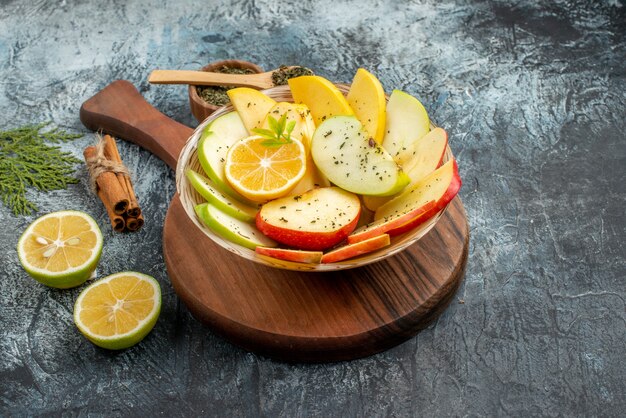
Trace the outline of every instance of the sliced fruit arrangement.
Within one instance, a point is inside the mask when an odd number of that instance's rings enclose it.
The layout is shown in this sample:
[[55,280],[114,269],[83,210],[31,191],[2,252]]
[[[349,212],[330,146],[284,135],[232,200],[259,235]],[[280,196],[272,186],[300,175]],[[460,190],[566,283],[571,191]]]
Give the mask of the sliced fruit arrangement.
[[354,193],[379,196],[387,196],[395,194],[401,190],[409,183],[410,179],[387,152],[383,148],[370,138],[357,118],[353,116],[335,116],[323,122],[315,132],[312,142],[312,154],[315,164],[331,182],[344,189]]
[[309,109],[306,105],[287,102],[278,102],[268,112],[261,127],[270,131],[272,127],[271,117],[278,121],[284,114],[286,119],[286,123],[294,122],[294,127],[291,133],[291,138],[302,142],[307,150],[310,148],[310,140],[315,130],[315,125]]
[[[190,183],[207,202],[195,206],[196,214],[201,221],[222,238],[255,251],[259,256],[310,264],[339,262],[389,246],[394,236],[410,231],[433,217],[453,199],[462,185],[454,159],[441,166],[449,142],[446,131],[438,127],[431,131],[428,113],[419,100],[400,90],[393,90],[387,102],[381,82],[367,70],[358,69],[346,97],[333,83],[319,76],[303,76],[288,80],[294,103],[276,101],[259,91],[246,88],[234,88],[228,92],[235,111],[219,117],[208,126],[198,145],[198,157],[205,174],[187,170],[186,175]],[[362,210],[362,203],[369,211]]]
[[104,348],[116,350],[131,347],[143,339],[152,330],[159,316],[161,305],[161,292],[159,284],[152,276],[130,271],[117,273],[101,279],[84,289],[76,300],[74,310],[74,322],[82,334],[93,343]]
[[103,244],[102,233],[94,219],[84,212],[67,210],[47,214],[37,219],[27,227],[18,242],[17,249],[20,262],[25,270],[36,280],[48,286],[58,288],[69,288],[77,286],[85,282],[95,270],[100,258]]
[[219,192],[211,180],[188,168],[186,172],[186,176],[195,190],[210,203],[227,214],[245,222],[253,222],[258,211],[255,207],[248,206],[234,200]]
[[318,264],[322,261],[323,251],[315,251],[281,248],[257,246],[255,252],[260,255],[293,262],[313,264]]
[[[405,232],[417,226],[433,216],[447,205],[456,195],[461,186],[461,180],[458,171],[458,167],[455,160],[451,160],[399,195],[380,207],[375,213],[374,219],[377,220],[383,219],[389,221],[407,214],[414,213],[419,216],[399,227],[389,231],[398,234]],[[430,202],[434,202],[434,205],[426,211],[426,214],[419,214],[419,211]]]
[[321,263],[331,263],[341,261],[359,256],[382,248],[390,245],[390,236],[387,234],[383,234],[358,242],[349,244],[333,250],[324,254],[321,259]]
[[247,131],[238,112],[231,112],[219,117],[206,127],[199,141],[197,152],[200,164],[207,176],[211,179],[215,186],[219,191],[245,203],[250,202],[233,189],[225,178],[224,167],[228,151],[233,144],[247,135]]
[[371,138],[373,138],[378,144],[382,144],[385,132],[386,118],[386,100],[384,90],[379,80],[367,70],[360,68],[357,71],[347,95],[347,101],[357,117],[361,122]]
[[275,146],[267,145],[268,139],[261,136],[250,136],[234,144],[228,152],[224,169],[226,178],[235,190],[248,199],[257,202],[263,202],[283,196],[296,186],[305,173],[306,169],[306,152],[303,144],[299,141],[293,141]]
[[351,244],[369,239],[383,234],[396,235],[400,227],[403,227],[410,222],[414,222],[425,217],[432,208],[435,207],[435,202],[431,201],[420,207],[406,213],[390,219],[379,219],[362,226],[348,236],[348,243]]
[[272,239],[264,235],[252,224],[240,220],[222,211],[216,207],[207,203],[196,205],[195,210],[197,215],[203,223],[217,234],[223,238],[234,243],[253,250],[258,246],[273,247],[277,245]]
[[243,123],[249,134],[253,135],[253,129],[260,128],[268,113],[276,104],[276,101],[257,90],[245,87],[239,87],[227,91],[230,100],[237,112],[241,117]]
[[[413,147],[410,151],[410,155],[403,167],[410,179],[409,187],[413,185],[440,166],[443,161],[447,144],[447,134],[444,129],[437,127],[413,143]],[[392,197],[366,196],[363,197],[363,204],[370,210],[374,211],[383,204],[390,200]]]
[[429,132],[430,128],[430,121],[427,113],[423,105],[415,98],[399,90],[394,90],[391,95],[387,104],[386,113],[386,122],[385,135],[383,139],[382,145],[387,152],[401,165],[409,160],[413,154],[413,142],[418,140]]
[[301,195],[286,197],[274,200],[263,205],[257,216],[256,221],[257,228],[267,236],[283,244],[305,250],[320,250],[327,249],[344,240],[356,227],[361,211],[361,206],[358,196],[337,187],[314,189]]
[[325,120],[336,115],[353,115],[354,113],[343,94],[339,91],[335,85],[328,80],[319,76],[303,76],[287,80],[295,103],[304,103],[310,110],[317,127]]

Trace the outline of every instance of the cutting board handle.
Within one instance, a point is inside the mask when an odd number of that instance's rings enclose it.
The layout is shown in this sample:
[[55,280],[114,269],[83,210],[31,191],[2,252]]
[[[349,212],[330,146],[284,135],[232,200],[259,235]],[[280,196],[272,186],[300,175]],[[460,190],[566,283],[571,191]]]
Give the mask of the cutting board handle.
[[146,101],[132,83],[124,80],[116,80],[82,104],[80,111],[80,121],[89,129],[106,133],[132,142],[146,149],[161,159],[174,170],[180,153],[185,143],[192,133],[193,129],[177,122],[161,113]]

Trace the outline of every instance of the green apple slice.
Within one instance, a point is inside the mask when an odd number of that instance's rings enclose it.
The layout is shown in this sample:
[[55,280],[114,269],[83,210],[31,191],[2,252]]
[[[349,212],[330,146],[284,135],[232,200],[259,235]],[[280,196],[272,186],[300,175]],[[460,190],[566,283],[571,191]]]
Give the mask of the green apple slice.
[[386,113],[386,125],[385,134],[382,144],[384,149],[394,158],[396,162],[402,166],[412,157],[413,143],[428,133],[430,129],[430,121],[426,110],[419,100],[406,93],[399,90],[394,90],[391,95],[387,104]]
[[197,150],[199,162],[208,177],[213,181],[215,186],[219,191],[247,204],[252,204],[238,193],[229,185],[224,172],[224,166],[226,159],[226,155],[230,147],[237,141],[248,136],[248,133],[240,117],[237,112],[231,112],[219,117],[206,127],[199,141]]
[[223,238],[235,244],[254,250],[257,246],[272,247],[278,246],[276,242],[262,234],[254,225],[235,218],[222,211],[216,207],[208,203],[203,203],[194,208],[197,215],[206,226]]
[[355,116],[335,116],[328,119],[318,126],[313,136],[311,148],[312,157],[316,165],[331,182],[345,190],[358,194],[380,196],[386,196],[395,194],[401,190],[409,183],[410,179],[395,162],[391,155],[372,139]]
[[253,222],[258,211],[259,210],[243,204],[223,194],[214,187],[214,183],[209,179],[190,169],[188,169],[185,174],[194,189],[211,204],[226,213],[236,218],[245,222]]

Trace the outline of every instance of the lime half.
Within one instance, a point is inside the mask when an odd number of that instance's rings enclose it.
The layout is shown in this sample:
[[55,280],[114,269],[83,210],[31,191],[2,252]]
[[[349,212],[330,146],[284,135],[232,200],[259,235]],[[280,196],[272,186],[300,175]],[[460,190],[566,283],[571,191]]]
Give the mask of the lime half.
[[20,262],[25,270],[36,280],[48,286],[59,288],[69,288],[77,286],[83,283],[91,276],[99,261],[103,244],[102,234],[97,224],[93,218],[84,212],[68,210],[50,213],[39,218],[29,225],[18,241],[17,250]]
[[97,281],[83,290],[76,301],[74,309],[74,322],[82,334],[93,343],[104,348],[116,350],[131,347],[143,339],[153,328],[159,315],[161,306],[161,292],[159,284],[153,277],[140,273],[127,271],[114,274]]

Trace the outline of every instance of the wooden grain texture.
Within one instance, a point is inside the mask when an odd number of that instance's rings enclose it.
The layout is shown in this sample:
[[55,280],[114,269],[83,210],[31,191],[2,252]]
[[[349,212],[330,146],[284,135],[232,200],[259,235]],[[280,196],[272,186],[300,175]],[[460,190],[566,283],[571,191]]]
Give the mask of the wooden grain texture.
[[[455,199],[439,222],[426,236],[403,252],[380,262],[355,269],[329,273],[306,273],[269,268],[243,259],[221,248],[202,233],[187,216],[176,195],[167,213],[163,236],[164,257],[170,279],[177,293],[195,317],[232,342],[249,350],[283,360],[320,362],[352,359],[374,354],[412,337],[443,310],[462,280],[467,260],[469,233],[465,212],[459,198]],[[81,121],[91,129],[104,131],[129,140],[149,150],[174,168],[176,159],[191,130],[167,118],[147,103],[130,83],[118,80],[85,102],[81,109]]]
[[423,328],[445,308],[462,280],[467,259],[469,233],[462,202],[456,198],[436,226],[426,236],[403,252],[380,262],[355,269],[322,273],[297,272],[271,268],[245,260],[225,250],[206,237],[187,217],[179,200],[176,196],[170,206],[164,226],[164,254],[170,278],[176,291],[195,317],[229,340],[246,349],[282,360],[316,362],[347,360],[374,354],[406,340]]
[[169,166],[174,169],[180,150],[193,131],[192,129],[167,117],[146,102],[136,88],[130,82],[123,80],[116,80],[92,97],[83,103],[80,109],[80,120],[88,128],[95,131],[101,131],[132,142],[144,148],[160,158]]

